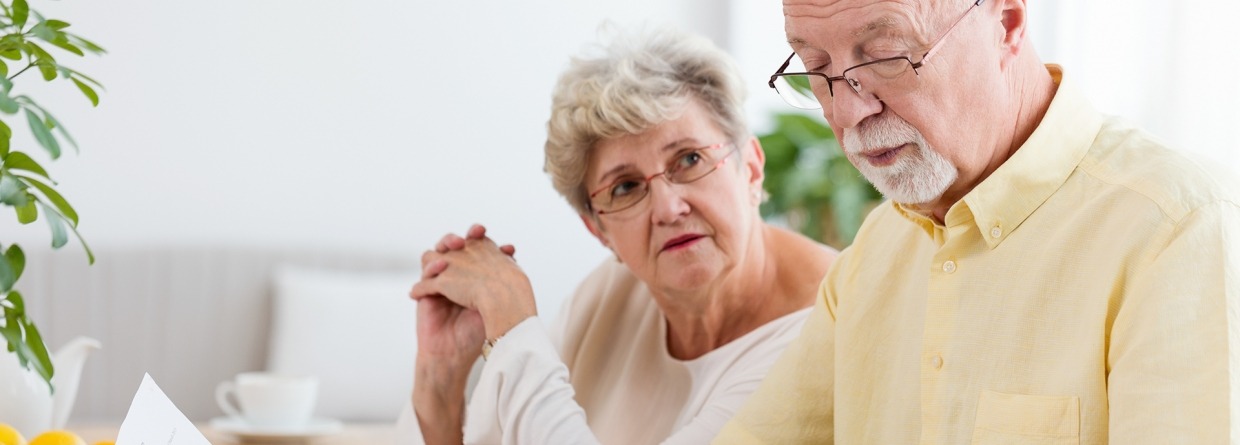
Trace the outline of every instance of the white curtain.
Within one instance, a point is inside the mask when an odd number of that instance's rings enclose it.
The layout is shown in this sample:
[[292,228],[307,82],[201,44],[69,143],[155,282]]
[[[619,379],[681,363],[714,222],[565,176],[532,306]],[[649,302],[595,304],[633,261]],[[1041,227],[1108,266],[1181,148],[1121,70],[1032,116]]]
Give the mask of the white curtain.
[[1044,60],[1060,63],[1080,80],[1094,104],[1105,112],[1131,118],[1174,147],[1203,155],[1240,170],[1240,55],[1235,18],[1240,16],[1240,3],[1233,0],[1182,2],[1143,0],[1048,0],[1030,3],[1031,37]]
[[[1127,117],[1176,148],[1217,160],[1240,171],[1240,47],[1240,25],[1234,22],[1240,15],[1240,0],[1185,2],[1158,0],[1029,0],[1030,27],[1029,35],[1043,61],[1061,64],[1081,84],[1096,107],[1105,112]],[[729,50],[736,56],[751,87],[750,118],[757,131],[763,131],[771,112],[788,111],[765,87],[766,79],[789,52],[784,40],[781,3],[772,0],[731,0]]]

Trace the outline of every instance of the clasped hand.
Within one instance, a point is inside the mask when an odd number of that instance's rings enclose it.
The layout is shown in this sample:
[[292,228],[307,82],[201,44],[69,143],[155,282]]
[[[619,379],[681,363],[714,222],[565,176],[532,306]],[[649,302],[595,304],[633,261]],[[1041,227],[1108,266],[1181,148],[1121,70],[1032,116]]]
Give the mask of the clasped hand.
[[466,353],[476,358],[484,338],[497,338],[522,321],[536,314],[533,292],[527,277],[514,260],[515,249],[510,245],[499,246],[486,236],[486,228],[475,224],[467,232],[465,238],[452,234],[445,235],[433,249],[422,254],[422,279],[413,286],[409,296],[418,302],[418,332],[419,354],[425,353],[455,355]]

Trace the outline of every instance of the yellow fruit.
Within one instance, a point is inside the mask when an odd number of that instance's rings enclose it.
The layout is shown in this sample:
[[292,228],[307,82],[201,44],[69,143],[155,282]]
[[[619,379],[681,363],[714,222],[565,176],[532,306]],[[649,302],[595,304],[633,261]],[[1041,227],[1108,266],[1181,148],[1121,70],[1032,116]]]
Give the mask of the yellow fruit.
[[32,439],[28,445],[87,445],[82,438],[71,432],[63,430],[51,430],[42,433]]
[[7,424],[0,423],[0,445],[26,445],[26,442],[23,436],[13,427]]

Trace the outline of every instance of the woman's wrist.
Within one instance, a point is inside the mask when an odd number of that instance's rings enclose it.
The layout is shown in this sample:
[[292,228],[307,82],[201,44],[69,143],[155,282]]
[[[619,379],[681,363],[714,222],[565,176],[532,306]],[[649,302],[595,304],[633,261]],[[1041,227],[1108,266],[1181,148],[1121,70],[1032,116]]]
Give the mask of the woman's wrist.
[[[487,339],[495,340],[504,335],[514,327],[529,318],[538,315],[531,286],[524,274],[520,274],[516,281],[517,285],[496,290],[491,294],[493,298],[484,298],[478,302],[478,309],[482,316]],[[506,280],[497,280],[498,283]]]

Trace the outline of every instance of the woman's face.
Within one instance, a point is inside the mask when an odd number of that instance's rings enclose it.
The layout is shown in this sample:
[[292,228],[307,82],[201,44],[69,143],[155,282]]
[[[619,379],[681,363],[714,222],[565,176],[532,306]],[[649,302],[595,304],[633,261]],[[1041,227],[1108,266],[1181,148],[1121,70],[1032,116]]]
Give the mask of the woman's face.
[[[706,162],[724,161],[716,170],[696,181],[680,184],[669,183],[663,175],[650,180],[646,197],[630,208],[598,216],[597,223],[587,216],[583,218],[590,230],[640,278],[652,288],[670,291],[693,291],[709,285],[735,267],[744,256],[750,234],[759,220],[757,207],[760,202],[763,156],[760,146],[752,139],[739,145],[729,140],[712,121],[700,102],[691,101],[680,118],[661,124],[644,133],[603,140],[596,145],[586,172],[585,187],[592,192],[602,189],[602,194],[627,191],[624,181],[617,189],[616,181],[628,178],[629,185],[678,165],[685,165],[702,160],[695,153],[711,157]],[[717,144],[724,144],[718,148],[693,151]]]

